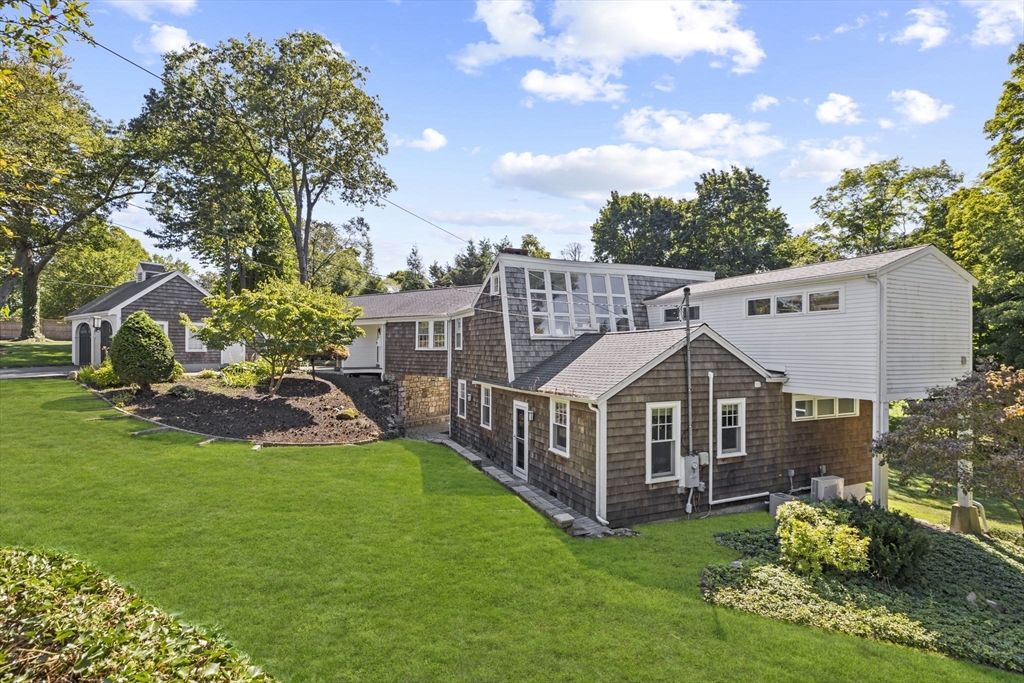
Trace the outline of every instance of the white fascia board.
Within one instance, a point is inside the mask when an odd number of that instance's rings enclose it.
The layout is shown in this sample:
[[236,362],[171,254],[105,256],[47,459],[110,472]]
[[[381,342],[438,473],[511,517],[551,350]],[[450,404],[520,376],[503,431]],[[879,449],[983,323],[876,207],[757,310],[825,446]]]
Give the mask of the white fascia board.
[[658,276],[692,280],[696,282],[704,282],[713,281],[715,277],[715,272],[628,264],[609,263],[542,258],[509,254],[500,254],[497,260],[506,266],[511,265],[527,268],[605,273],[609,274]]
[[934,256],[960,277],[973,286],[977,286],[978,280],[968,271],[958,264],[939,249],[933,245],[929,244],[926,248],[877,269],[877,275],[882,275],[906,265],[926,256],[930,255]]
[[513,382],[515,378],[514,362],[511,335],[509,300],[507,293],[507,281],[504,263],[500,258],[496,260],[495,267],[500,269],[500,299],[502,307],[503,326],[507,371],[507,375],[509,383]]
[[456,318],[473,316],[476,312],[466,309],[460,311],[434,315],[405,316],[395,317],[369,318],[358,318],[354,321],[357,325],[362,324],[381,324],[385,322],[395,323],[402,322],[412,322],[432,320],[452,320]]
[[496,272],[499,267],[499,259],[495,259],[484,279],[471,305],[474,309],[476,308],[480,298],[488,286],[491,276]]

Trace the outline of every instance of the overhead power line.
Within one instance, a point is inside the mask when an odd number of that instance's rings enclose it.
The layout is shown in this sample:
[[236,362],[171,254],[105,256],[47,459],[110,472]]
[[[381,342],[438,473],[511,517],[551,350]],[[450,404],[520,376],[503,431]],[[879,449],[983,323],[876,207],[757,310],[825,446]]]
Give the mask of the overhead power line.
[[[165,85],[170,85],[164,78],[119,52],[99,42],[75,28],[55,19],[56,23],[78,35],[84,40],[116,57],[155,78]],[[468,240],[409,209],[385,197],[381,197],[381,201],[467,244]],[[346,181],[351,182],[350,178],[322,161],[311,157],[293,149],[292,153],[310,163],[317,165],[335,174]],[[231,119],[238,127],[246,129],[258,137],[258,133],[250,126],[246,126],[235,118]],[[229,102],[227,106],[231,106]]]

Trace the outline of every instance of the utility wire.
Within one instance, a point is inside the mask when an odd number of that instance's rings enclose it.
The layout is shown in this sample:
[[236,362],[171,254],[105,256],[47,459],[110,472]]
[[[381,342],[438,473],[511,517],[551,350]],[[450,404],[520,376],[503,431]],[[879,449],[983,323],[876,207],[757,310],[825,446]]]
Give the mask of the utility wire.
[[[170,85],[164,78],[111,48],[97,41],[93,38],[73,27],[63,23],[59,20],[53,20],[58,24],[78,35],[84,40],[133,66],[160,81],[165,85]],[[385,197],[380,197],[381,201],[467,244],[470,241],[407,208]],[[332,172],[346,182],[351,182],[350,178],[320,160],[312,158],[301,152],[293,150],[292,154]],[[250,126],[245,126],[233,116],[232,120],[235,125],[241,128],[246,128],[258,136],[257,132]]]

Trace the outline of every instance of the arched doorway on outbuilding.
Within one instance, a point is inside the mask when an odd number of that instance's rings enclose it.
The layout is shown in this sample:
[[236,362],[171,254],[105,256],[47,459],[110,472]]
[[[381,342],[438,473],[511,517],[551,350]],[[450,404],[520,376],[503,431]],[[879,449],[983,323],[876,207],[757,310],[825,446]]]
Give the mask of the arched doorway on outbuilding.
[[83,322],[78,325],[77,332],[77,346],[78,353],[77,364],[81,366],[92,365],[92,330],[88,322]]

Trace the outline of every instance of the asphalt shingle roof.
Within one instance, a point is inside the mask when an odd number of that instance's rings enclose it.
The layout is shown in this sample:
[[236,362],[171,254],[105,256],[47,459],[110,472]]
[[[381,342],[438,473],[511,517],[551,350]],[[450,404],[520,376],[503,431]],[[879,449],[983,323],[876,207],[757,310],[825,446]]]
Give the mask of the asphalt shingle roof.
[[364,309],[363,318],[372,320],[377,319],[416,317],[439,317],[471,308],[481,285],[466,286],[409,291],[380,294],[372,294],[349,297],[348,301]]
[[156,283],[169,279],[175,275],[176,271],[171,271],[152,275],[143,282],[132,280],[116,287],[68,314],[66,317],[97,313],[103,313],[115,308],[134,296],[151,287]]
[[[823,277],[849,275],[872,272],[929,247],[929,244],[860,257],[838,260],[727,278],[690,285],[691,295],[705,294],[737,288],[762,285],[782,284]],[[649,303],[678,300],[682,294],[682,287],[645,301]]]
[[593,333],[584,334],[531,370],[517,377],[510,385],[514,388],[595,400],[685,338],[685,328],[663,329],[601,334]]

